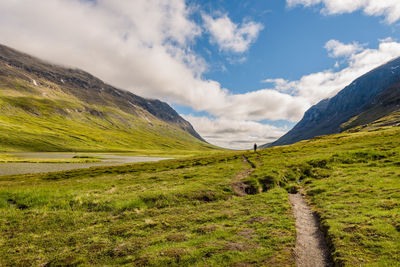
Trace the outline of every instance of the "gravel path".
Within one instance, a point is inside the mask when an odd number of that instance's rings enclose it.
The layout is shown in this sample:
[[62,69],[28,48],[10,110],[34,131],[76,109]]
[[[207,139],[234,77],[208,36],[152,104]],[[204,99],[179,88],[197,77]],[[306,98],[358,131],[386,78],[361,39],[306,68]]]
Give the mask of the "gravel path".
[[296,260],[296,266],[303,267],[308,267],[331,266],[329,259],[329,251],[320,228],[318,218],[313,213],[306,202],[303,196],[299,193],[295,194],[289,194],[289,198],[292,205],[294,216],[296,220],[296,225],[297,235],[295,252]]

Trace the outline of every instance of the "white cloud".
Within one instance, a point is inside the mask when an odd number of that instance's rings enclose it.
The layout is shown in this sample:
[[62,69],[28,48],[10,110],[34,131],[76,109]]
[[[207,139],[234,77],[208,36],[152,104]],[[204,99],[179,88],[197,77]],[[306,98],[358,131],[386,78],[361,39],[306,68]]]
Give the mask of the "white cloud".
[[[299,80],[289,81],[283,78],[266,80],[276,85],[268,88],[242,94],[235,94],[224,88],[216,81],[202,78],[208,64],[189,47],[201,36],[201,27],[189,19],[190,9],[183,0],[145,0],[125,1],[97,0],[95,4],[76,0],[47,0],[35,1],[13,0],[1,0],[0,5],[0,42],[15,48],[59,64],[79,67],[116,86],[146,97],[159,98],[178,104],[189,106],[198,111],[204,111],[218,118],[210,122],[221,128],[222,122],[230,122],[243,128],[248,127],[249,131],[237,139],[232,135],[228,138],[222,133],[212,140],[226,140],[231,144],[239,140],[253,140],[251,133],[266,131],[266,136],[257,134],[261,139],[269,137],[270,126],[254,122],[266,119],[298,121],[306,109],[320,100],[332,95],[369,70],[391,59],[400,55],[400,43],[389,39],[381,40],[378,49],[354,49],[346,54],[341,65],[347,63],[347,67],[335,70],[331,69],[306,75]],[[255,37],[260,30],[248,30],[252,23],[243,23],[239,26],[233,23],[233,35],[249,31]],[[198,123],[197,130],[210,136],[214,133],[207,133],[207,127],[213,128],[205,123]],[[246,42],[251,39],[242,35]],[[245,49],[238,45],[238,51]],[[337,47],[343,45],[338,42]]]
[[212,37],[212,40],[219,45],[220,49],[224,50],[238,53],[242,53],[248,50],[251,43],[257,39],[259,32],[263,29],[263,25],[252,21],[244,22],[240,25],[233,23],[230,19],[226,14],[214,19],[214,18],[208,15],[203,13],[202,15],[206,28]]
[[[189,106],[198,111],[206,111],[216,116],[226,116],[230,118],[251,120],[274,119],[284,119],[297,120],[309,105],[289,95],[272,90],[265,90],[237,95],[222,87],[218,82],[201,78],[206,68],[206,62],[190,49],[191,45],[201,33],[200,27],[188,19],[190,8],[186,6],[184,0],[150,0],[122,1],[98,0],[95,5],[76,0],[43,0],[35,3],[21,0],[1,0],[0,5],[0,42],[10,46],[53,62],[81,68],[120,88],[124,88],[142,96],[167,100],[174,103]],[[257,30],[249,30],[254,23],[246,23],[234,29],[235,34],[246,32],[251,36],[255,36]]]
[[[0,42],[51,61],[84,69],[114,85],[148,97],[169,97],[180,102],[186,101],[182,94],[186,89],[188,84],[204,83],[198,78],[205,69],[205,62],[188,48],[190,44],[201,32],[200,27],[188,19],[189,12],[183,0],[146,0],[124,1],[98,0],[95,4],[90,4],[77,0],[45,0],[39,1],[5,0],[0,2]],[[197,84],[189,95],[202,94],[199,91],[201,86]]]
[[[364,49],[357,52],[354,50],[352,54],[348,54],[346,59],[347,67],[337,71],[329,69],[319,72],[306,75],[296,81],[287,81],[281,78],[277,79],[266,79],[265,82],[275,82],[275,87],[279,90],[285,89],[284,90],[292,92],[294,98],[301,97],[306,103],[313,104],[323,99],[334,95],[357,78],[376,67],[383,64],[392,59],[400,56],[400,43],[396,42],[389,38],[389,39],[380,40],[380,43],[378,49]],[[338,47],[346,47],[347,45],[337,42]],[[328,43],[332,43],[332,41],[328,41]]]
[[328,51],[330,56],[334,58],[343,57],[347,57],[353,55],[353,54],[362,50],[364,45],[360,45],[359,43],[355,42],[354,42],[350,44],[344,44],[336,40],[331,40],[326,43],[325,47]]
[[[266,118],[274,120],[283,119],[294,121],[299,120],[307,109],[321,100],[334,95],[357,78],[369,71],[400,55],[400,43],[388,38],[380,41],[379,47],[375,49],[352,49],[352,53],[346,52],[345,62],[348,66],[340,70],[334,70],[337,66],[336,62],[334,68],[315,73],[308,74],[295,81],[289,81],[282,78],[274,79],[267,79],[262,82],[274,83],[273,89],[265,89],[239,95],[232,95],[228,97],[230,105],[222,106],[220,110],[210,110],[213,114],[218,116],[219,120],[209,120],[205,118],[187,117],[203,135],[209,136],[209,141],[222,146],[247,148],[251,147],[251,143],[264,139],[266,143],[271,141],[273,136],[279,136],[287,130],[257,123],[251,125],[245,120],[259,120]],[[227,134],[220,129],[233,129],[237,129],[234,135]],[[243,143],[243,147],[235,143],[236,140],[249,140]],[[348,45],[335,41],[338,47],[352,46],[352,44]],[[243,125],[248,128],[248,132],[240,130]],[[257,138],[253,137],[252,133],[258,133]],[[327,42],[332,44],[332,40]]]
[[328,15],[337,14],[350,13],[354,12],[358,10],[362,10],[366,15],[375,16],[384,16],[387,23],[392,24],[400,19],[400,1],[396,0],[330,0],[285,0],[289,6],[303,5],[307,7],[315,5],[323,5],[321,12]]
[[287,129],[283,128],[278,128],[270,125],[262,124],[258,122],[242,120],[234,120],[223,118],[212,119],[203,116],[199,117],[191,115],[182,115],[184,118],[192,123],[195,129],[198,129],[199,133],[211,143],[222,147],[236,149],[251,149],[255,142],[259,145],[271,142],[275,140],[286,132]]
[[266,79],[260,82],[266,83],[270,83],[274,84],[274,89],[281,92],[290,92],[293,88],[288,81],[282,78],[279,78],[275,79]]

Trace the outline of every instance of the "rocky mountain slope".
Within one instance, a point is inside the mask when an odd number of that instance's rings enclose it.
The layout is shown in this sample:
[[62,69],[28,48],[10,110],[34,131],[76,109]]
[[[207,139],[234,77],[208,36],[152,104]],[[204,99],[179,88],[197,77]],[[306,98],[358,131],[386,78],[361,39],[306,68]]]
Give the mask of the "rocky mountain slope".
[[129,92],[115,88],[88,73],[78,69],[67,68],[48,63],[0,44],[0,150],[32,150],[36,151],[85,150],[104,150],[189,149],[206,149],[210,148],[188,122],[181,117],[167,104],[158,100],[146,99]]
[[294,128],[276,141],[266,146],[272,146],[285,145],[312,138],[316,136],[337,133],[351,128],[370,123],[378,119],[386,116],[400,109],[400,58],[397,58],[367,73],[354,81],[332,98],[323,100],[309,109],[300,122],[296,124]]

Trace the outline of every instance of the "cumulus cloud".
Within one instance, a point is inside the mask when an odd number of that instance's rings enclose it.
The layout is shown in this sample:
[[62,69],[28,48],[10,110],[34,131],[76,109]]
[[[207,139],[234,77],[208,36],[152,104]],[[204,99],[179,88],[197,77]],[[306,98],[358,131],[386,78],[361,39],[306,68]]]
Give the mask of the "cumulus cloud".
[[396,0],[353,0],[349,1],[339,0],[286,0],[289,7],[290,6],[303,5],[307,7],[317,5],[323,5],[321,12],[327,15],[337,14],[350,13],[354,12],[358,10],[362,10],[366,15],[377,16],[384,16],[387,23],[392,24],[400,19],[400,1]]
[[[249,148],[253,142],[263,142],[268,143],[288,130],[247,120],[259,120],[267,118],[275,120],[282,119],[293,121],[299,120],[307,109],[321,100],[333,96],[339,91],[351,83],[355,79],[392,59],[400,56],[400,43],[396,42],[390,38],[381,40],[377,49],[366,49],[359,45],[349,44],[344,44],[338,41],[329,40],[325,46],[328,52],[336,51],[337,56],[346,56],[344,62],[348,66],[337,71],[337,64],[331,69],[305,75],[298,80],[291,81],[281,78],[264,80],[263,82],[274,84],[271,89],[264,89],[239,95],[228,95],[227,105],[209,111],[219,118],[212,120],[202,117],[186,116],[187,119],[193,123],[196,129],[207,137],[210,142],[226,147]],[[248,140],[248,142],[236,143],[237,140]],[[349,49],[345,47],[357,47],[357,49]],[[230,135],[229,132],[236,133]],[[244,131],[247,127],[248,131]]]
[[313,104],[323,99],[334,95],[357,78],[369,71],[383,64],[392,59],[400,56],[400,43],[394,41],[389,38],[380,41],[378,49],[349,49],[353,51],[351,52],[344,50],[335,50],[336,48],[349,47],[353,47],[355,43],[347,45],[334,40],[329,40],[325,46],[329,52],[335,51],[339,56],[344,54],[348,57],[345,59],[348,66],[340,70],[329,69],[319,72],[306,75],[300,79],[295,81],[288,81],[281,78],[275,79],[267,79],[263,82],[273,83],[275,88],[281,90],[290,91],[295,98],[300,97],[306,102]]
[[187,120],[191,122],[196,129],[199,129],[199,133],[211,143],[222,147],[236,149],[251,149],[254,143],[256,143],[260,145],[271,142],[275,140],[286,132],[287,128],[280,128],[252,121],[240,120],[235,120],[224,118],[211,119],[204,116],[199,117],[191,115],[181,115]]
[[[189,48],[201,34],[201,28],[189,19],[191,8],[187,6],[184,0],[146,0],[124,1],[99,0],[91,3],[77,0],[43,0],[35,3],[21,0],[2,0],[0,4],[0,42],[10,46],[53,62],[81,68],[116,86],[146,97],[163,99],[177,104],[189,106],[198,111],[206,111],[213,115],[245,120],[280,119],[297,120],[309,105],[289,95],[273,90],[262,90],[245,94],[233,94],[216,81],[203,79],[202,75],[207,67],[206,62]],[[260,26],[249,22],[239,26],[232,24],[234,35],[247,34],[251,37],[243,37],[246,44],[258,33]]]
[[336,40],[331,40],[326,43],[325,47],[331,57],[336,58],[341,57],[345,57],[353,55],[353,54],[362,50],[364,45],[360,45],[358,42],[354,42],[350,44],[345,44],[340,42]]
[[215,91],[212,86],[204,86],[198,77],[203,73],[206,67],[205,62],[188,48],[190,44],[201,32],[200,27],[188,19],[189,10],[183,0],[146,0],[124,1],[99,0],[93,3],[76,0],[45,0],[39,1],[5,0],[0,2],[0,38],[1,42],[48,60],[54,62],[81,68],[90,72],[114,85],[148,97],[170,97],[180,102],[186,101],[182,93],[188,85],[195,84],[189,96],[201,94],[200,89]]
[[244,22],[240,25],[233,23],[230,19],[226,14],[219,17],[215,18],[203,13],[202,15],[206,28],[210,34],[213,41],[219,45],[220,49],[224,50],[238,53],[242,53],[248,50],[251,43],[255,41],[258,36],[259,32],[263,29],[263,25],[252,21]]
[[[277,79],[265,79],[273,85],[258,90],[242,94],[235,94],[220,85],[217,81],[204,79],[203,76],[208,64],[191,49],[192,44],[202,35],[201,27],[190,19],[191,9],[183,0],[146,0],[124,1],[100,0],[95,1],[67,0],[47,0],[35,1],[13,0],[1,0],[0,5],[0,43],[10,46],[53,62],[83,69],[113,85],[146,97],[163,99],[173,103],[192,107],[195,111],[204,111],[218,118],[207,123],[199,123],[193,116],[189,118],[197,125],[196,130],[208,136],[218,136],[214,140],[225,140],[230,144],[247,138],[253,141],[251,132],[267,131],[266,135],[257,134],[261,139],[278,135],[268,134],[272,129],[257,122],[265,119],[297,121],[301,118],[305,110],[320,100],[332,95],[347,85],[354,79],[375,67],[391,59],[400,55],[400,43],[390,39],[381,40],[378,49],[348,49],[344,52],[338,48],[350,45],[337,42],[327,51],[344,57],[342,64],[348,64],[346,68],[334,70],[330,69],[306,75],[299,80],[289,81],[281,77]],[[250,22],[244,22],[240,26],[231,22],[230,31],[240,44],[243,39],[245,45],[233,45],[239,53],[255,39],[261,28]],[[238,139],[221,130],[229,123],[241,129],[247,127],[251,129]],[[212,18],[210,23],[222,19],[226,22],[227,18]],[[209,133],[208,129],[221,129]]]

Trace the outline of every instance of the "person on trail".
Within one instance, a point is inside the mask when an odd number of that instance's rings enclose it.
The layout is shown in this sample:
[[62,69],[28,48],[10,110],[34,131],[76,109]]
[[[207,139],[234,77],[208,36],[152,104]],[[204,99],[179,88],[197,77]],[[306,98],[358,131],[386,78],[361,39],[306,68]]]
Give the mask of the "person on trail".
[[254,147],[254,152],[256,152],[257,148],[257,144],[255,142]]

